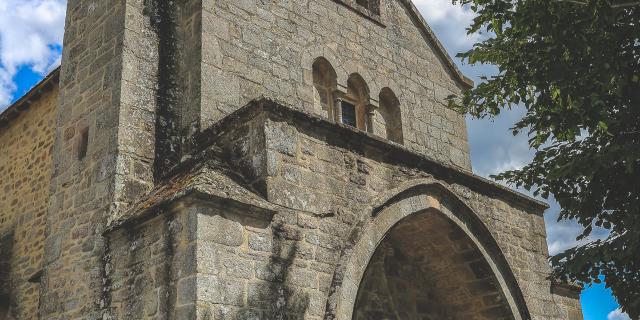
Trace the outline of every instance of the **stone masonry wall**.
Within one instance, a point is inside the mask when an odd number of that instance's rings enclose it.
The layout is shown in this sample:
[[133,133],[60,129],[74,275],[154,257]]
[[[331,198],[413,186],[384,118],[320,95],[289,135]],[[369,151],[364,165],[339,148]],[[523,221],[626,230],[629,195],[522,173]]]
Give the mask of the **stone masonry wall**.
[[193,208],[192,212],[198,212],[197,229],[197,257],[198,265],[196,298],[198,309],[198,319],[323,319],[327,299],[332,277],[333,267],[329,262],[335,253],[324,247],[331,246],[335,249],[339,248],[338,239],[318,238],[320,226],[316,220],[302,213],[284,210],[278,213],[273,219],[255,214],[249,210],[240,210],[228,207],[210,205]]
[[119,80],[123,69],[120,64],[123,35],[125,5],[119,1],[88,2],[84,1],[69,1],[67,11],[58,108],[56,115],[56,130],[53,157],[53,172],[51,181],[45,245],[45,257],[40,311],[42,319],[69,318],[101,318],[103,240],[100,234],[105,225],[107,214],[112,207],[117,155],[119,97],[121,93]]
[[580,301],[580,292],[575,290],[577,288],[567,289],[563,288],[561,289],[555,288],[551,291],[554,293],[554,302],[561,307],[559,307],[559,311],[562,315],[561,318],[571,320],[582,320],[583,318],[582,307]]
[[105,304],[109,310],[108,318],[115,319],[195,319],[195,303],[196,241],[195,232],[196,214],[193,210],[177,215],[175,210],[167,209],[164,214],[138,225],[128,225],[106,234],[108,244],[105,280]]
[[[321,222],[329,233],[322,236],[336,235],[343,239],[347,239],[347,231],[351,228],[344,221],[358,221],[371,214],[366,208],[376,196],[396,187],[402,182],[421,177],[426,177],[436,173],[404,167],[409,165],[391,165],[383,159],[389,156],[358,149],[357,144],[348,141],[329,144],[327,140],[334,141],[329,133],[320,133],[310,127],[294,128],[284,121],[267,121],[266,128],[281,128],[277,130],[267,129],[267,132],[286,132],[290,134],[267,137],[268,199],[274,203],[320,216],[334,213],[335,217]],[[498,244],[517,280],[533,317],[543,319],[563,319],[560,310],[563,306],[555,302],[550,292],[548,253],[544,220],[540,213],[531,213],[525,208],[510,203],[504,199],[483,196],[484,191],[472,188],[436,175],[436,179],[442,179],[478,214],[480,219],[487,227]]]
[[[258,230],[248,225],[230,211],[217,212],[218,225],[227,227],[212,230],[198,236],[210,238],[216,243],[216,256],[232,253],[228,266],[237,265],[234,272],[220,274],[218,278],[235,285],[240,281],[247,284],[231,291],[227,288],[219,289],[221,295],[243,290],[231,297],[201,300],[210,312],[234,314],[240,312],[258,315],[265,312],[274,312],[273,306],[282,305],[282,312],[315,319],[324,315],[323,305],[331,310],[333,285],[340,272],[341,252],[349,242],[354,231],[363,223],[373,218],[371,204],[394,188],[418,179],[433,178],[450,187],[453,193],[467,203],[490,232],[513,273],[515,284],[521,291],[532,319],[566,319],[566,305],[558,302],[550,292],[548,257],[544,222],[541,212],[520,205],[509,198],[498,196],[484,188],[468,184],[438,170],[432,171],[419,162],[406,163],[394,152],[386,153],[362,140],[367,139],[348,129],[322,127],[316,122],[271,115],[264,122],[264,142],[260,139],[244,141],[247,159],[235,154],[235,165],[257,163],[249,160],[256,158],[250,143],[265,144],[265,155],[257,158],[264,159],[265,170],[255,170],[262,173],[266,188],[266,198],[285,209],[275,215],[268,227]],[[269,283],[260,284],[264,280],[275,283],[275,292],[287,292],[307,298],[299,300],[282,296],[283,302],[272,301],[262,304],[248,299],[255,296],[277,298],[272,294],[258,294],[263,286],[269,287]],[[276,269],[289,274],[291,278],[263,279],[257,266],[273,260],[278,261]],[[299,308],[286,303],[287,299],[309,302]],[[276,238],[286,247],[285,251],[272,248]],[[212,284],[198,282],[199,290],[207,290]],[[281,265],[286,251],[292,258]],[[199,256],[198,260],[213,259],[211,255]],[[238,125],[239,132],[253,132]],[[212,266],[209,272],[221,272]],[[495,196],[486,196],[487,191]]]
[[105,240],[102,234],[109,220],[117,216],[123,208],[153,187],[153,166],[155,147],[155,93],[158,62],[157,55],[157,41],[151,29],[150,13],[144,5],[150,2],[117,0],[97,1],[69,0],[67,10],[53,157],[53,165],[47,221],[41,311],[42,318],[100,318],[106,313],[103,292]]
[[445,107],[445,98],[451,94],[458,94],[462,88],[445,65],[444,58],[437,53],[436,46],[419,28],[404,0],[381,0],[381,23],[367,18],[336,0],[265,1],[255,0],[204,0],[202,18],[202,101],[199,109],[203,130],[248,102],[261,96],[272,98],[301,107],[311,113],[328,116],[314,107],[312,67],[315,58],[324,57],[331,63],[338,76],[338,87],[345,91],[349,74],[359,73],[369,87],[371,99],[377,101],[381,90],[386,87],[391,88],[400,101],[405,145],[415,151],[467,170],[471,169],[464,117]]
[[35,284],[28,281],[41,270],[44,250],[44,233],[52,163],[52,150],[55,126],[55,111],[57,103],[57,85],[53,83],[53,87],[44,92],[14,119],[0,129],[0,192],[0,237],[13,231],[13,239],[6,239],[13,242],[11,257],[1,257],[10,261],[10,278],[11,282],[9,290],[11,317],[17,319],[32,319],[37,317],[39,294],[39,284],[37,278]]

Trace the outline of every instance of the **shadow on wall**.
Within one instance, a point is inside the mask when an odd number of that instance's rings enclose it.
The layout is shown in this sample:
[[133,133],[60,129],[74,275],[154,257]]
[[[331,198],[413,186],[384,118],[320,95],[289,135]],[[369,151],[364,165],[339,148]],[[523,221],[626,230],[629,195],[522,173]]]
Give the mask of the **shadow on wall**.
[[[9,232],[0,236],[0,319],[10,319],[11,311],[11,299],[10,299],[12,291],[11,274],[11,258],[13,253],[14,231]],[[14,305],[15,301],[13,301]]]
[[267,280],[250,286],[248,293],[247,306],[238,313],[238,319],[303,319],[310,303],[309,295],[299,287],[293,285],[292,274],[295,268],[295,259],[299,253],[299,242],[302,236],[298,229],[281,223],[275,223],[271,226],[273,231],[272,242],[272,253],[263,272]]

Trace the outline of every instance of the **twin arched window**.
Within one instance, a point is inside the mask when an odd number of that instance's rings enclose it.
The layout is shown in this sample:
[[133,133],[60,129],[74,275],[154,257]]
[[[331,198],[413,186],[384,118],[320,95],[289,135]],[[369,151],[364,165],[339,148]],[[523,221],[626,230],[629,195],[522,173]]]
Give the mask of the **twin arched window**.
[[315,60],[312,67],[314,90],[314,104],[326,114],[329,119],[386,138],[391,141],[402,144],[403,140],[401,112],[399,101],[391,89],[387,88],[382,89],[378,98],[378,105],[371,99],[369,88],[364,80],[359,74],[355,73],[348,77],[346,91],[338,89],[336,72],[327,60],[321,57]]

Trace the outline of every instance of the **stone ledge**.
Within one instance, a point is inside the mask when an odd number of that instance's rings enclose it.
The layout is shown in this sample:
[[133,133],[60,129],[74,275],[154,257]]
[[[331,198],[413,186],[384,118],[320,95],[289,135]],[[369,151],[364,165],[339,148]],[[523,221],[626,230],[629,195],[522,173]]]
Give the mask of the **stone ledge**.
[[[214,203],[226,207],[233,207],[245,209],[251,208],[245,212],[252,212],[270,219],[280,208],[260,197],[256,192],[237,180],[242,179],[232,177],[216,160],[212,159],[201,161],[201,159],[193,159],[174,169],[171,178],[161,183],[149,193],[125,211],[123,215],[111,221],[104,233],[109,233],[124,226],[141,223],[164,213],[182,200],[190,200]],[[212,157],[208,153],[205,158]]]
[[196,135],[194,139],[196,154],[200,154],[217,142],[218,138],[236,126],[260,115],[265,114],[279,121],[286,121],[298,129],[321,130],[336,138],[326,139],[326,143],[343,146],[366,157],[374,154],[381,158],[383,162],[404,167],[416,168],[433,175],[437,179],[459,184],[474,189],[480,194],[491,197],[497,197],[533,210],[537,214],[542,215],[544,210],[548,209],[548,205],[542,202],[472,173],[440,162],[425,155],[419,154],[405,147],[369,133],[310,114],[298,108],[289,106],[267,98],[263,98],[253,101],[239,109],[208,129]]

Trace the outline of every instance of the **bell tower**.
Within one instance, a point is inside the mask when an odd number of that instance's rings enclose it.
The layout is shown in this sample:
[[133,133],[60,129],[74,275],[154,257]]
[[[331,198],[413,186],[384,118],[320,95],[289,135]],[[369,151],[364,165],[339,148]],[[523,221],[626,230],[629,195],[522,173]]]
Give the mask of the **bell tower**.
[[195,128],[192,117],[182,113],[188,103],[198,104],[199,60],[200,1],[128,0],[68,0],[67,11],[53,158],[54,167],[50,186],[40,313],[43,318],[102,318],[103,308],[108,302],[104,293],[105,275],[109,266],[108,244],[102,235],[110,221],[118,218],[123,209],[147,192],[181,159],[186,135]]

